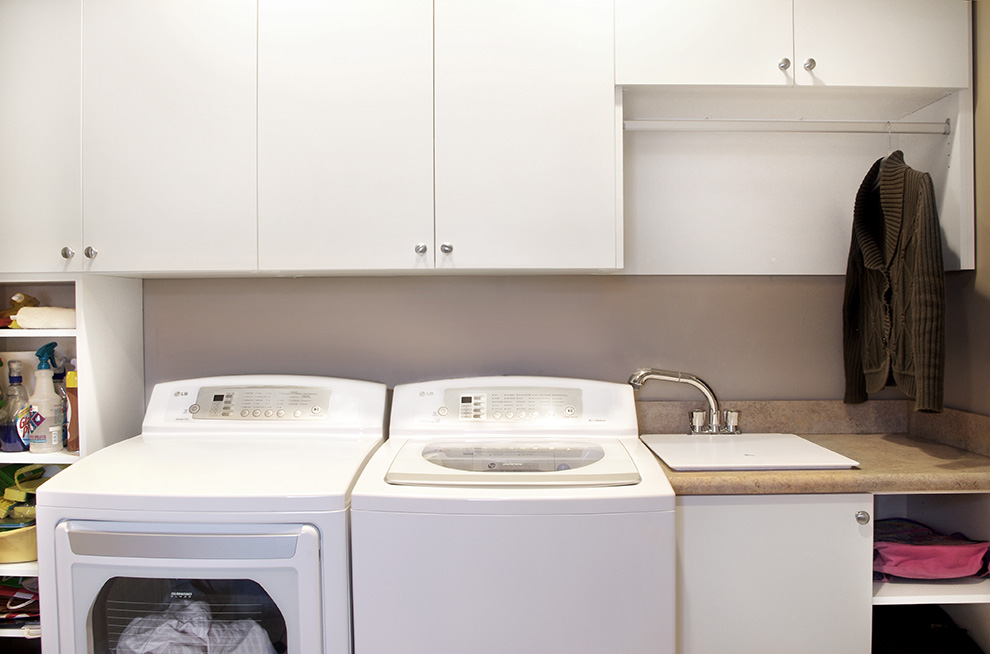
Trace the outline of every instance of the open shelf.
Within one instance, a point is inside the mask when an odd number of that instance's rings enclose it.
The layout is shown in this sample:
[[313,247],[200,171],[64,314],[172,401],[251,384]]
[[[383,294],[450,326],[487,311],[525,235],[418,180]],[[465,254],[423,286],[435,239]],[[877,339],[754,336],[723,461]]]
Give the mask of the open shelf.
[[966,578],[962,579],[921,581],[913,580],[873,582],[873,605],[920,604],[965,604],[990,603],[990,579]]

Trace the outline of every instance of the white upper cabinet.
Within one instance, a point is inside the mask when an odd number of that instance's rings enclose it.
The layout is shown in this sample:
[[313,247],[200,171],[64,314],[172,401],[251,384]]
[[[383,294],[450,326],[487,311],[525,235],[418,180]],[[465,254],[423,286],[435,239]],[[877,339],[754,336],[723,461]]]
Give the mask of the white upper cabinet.
[[621,217],[616,208],[616,109],[613,66],[613,6],[611,0],[503,0],[435,0],[435,144],[437,269],[605,269],[621,267]]
[[616,64],[616,85],[652,84],[711,85],[747,84],[756,85],[792,85],[792,0],[753,0],[729,2],[725,0],[615,0]]
[[433,267],[433,9],[431,0],[356,0],[344,2],[322,2],[318,0],[261,0],[259,13],[258,140],[258,198],[259,268],[263,270],[404,270]]
[[616,0],[616,83],[622,85],[668,84],[693,85],[803,85],[817,86],[966,88],[969,84],[969,0],[750,0],[730,3],[723,0]]
[[970,85],[971,35],[969,25],[970,2],[966,0],[794,0],[794,27],[795,77],[798,84],[841,86],[964,88]]
[[80,210],[80,140],[79,5],[61,0],[34,0],[25,2],[0,1],[0,230],[0,272],[56,272],[78,270],[81,257],[71,255],[80,249],[81,233]]
[[257,269],[256,176],[256,106],[257,10],[254,4],[233,0],[170,0],[166,2],[134,2],[130,0],[83,0],[83,239],[86,271],[237,271]]

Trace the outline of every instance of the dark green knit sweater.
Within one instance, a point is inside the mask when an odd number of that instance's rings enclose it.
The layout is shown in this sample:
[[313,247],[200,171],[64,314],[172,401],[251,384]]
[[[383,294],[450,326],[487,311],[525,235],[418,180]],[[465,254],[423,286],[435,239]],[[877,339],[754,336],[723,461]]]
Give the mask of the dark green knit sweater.
[[844,402],[849,403],[865,402],[869,393],[876,392],[891,383],[915,400],[915,409],[921,411],[941,411],[943,406],[945,308],[941,238],[932,180],[929,174],[914,170],[906,165],[901,151],[896,151],[884,160],[877,160],[864,180],[855,199],[852,241],[848,260],[843,313],[843,337],[846,383]]

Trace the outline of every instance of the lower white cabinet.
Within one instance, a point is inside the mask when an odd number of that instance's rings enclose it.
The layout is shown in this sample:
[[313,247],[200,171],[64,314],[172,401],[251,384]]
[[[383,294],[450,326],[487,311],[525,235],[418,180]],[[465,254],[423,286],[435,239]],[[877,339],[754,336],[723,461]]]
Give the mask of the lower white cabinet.
[[677,578],[678,616],[677,651],[681,654],[758,654],[796,652],[803,654],[869,654],[871,646],[872,495],[866,494],[681,496],[677,498]]

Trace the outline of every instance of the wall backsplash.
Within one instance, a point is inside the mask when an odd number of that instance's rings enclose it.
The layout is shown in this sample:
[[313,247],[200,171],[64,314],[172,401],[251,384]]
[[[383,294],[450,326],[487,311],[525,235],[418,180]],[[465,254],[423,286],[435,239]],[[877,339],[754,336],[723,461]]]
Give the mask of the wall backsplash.
[[[474,276],[191,279],[145,280],[146,390],[159,381],[198,376],[255,372],[320,374],[369,379],[391,385],[433,378],[490,374],[525,374],[583,377],[624,382],[636,368],[645,366],[690,372],[709,382],[720,399],[775,400],[842,399],[841,319],[842,277],[650,277],[586,276]],[[639,393],[639,399],[697,399],[701,395],[681,385],[650,382]],[[877,398],[901,399],[897,391],[884,391]]]

